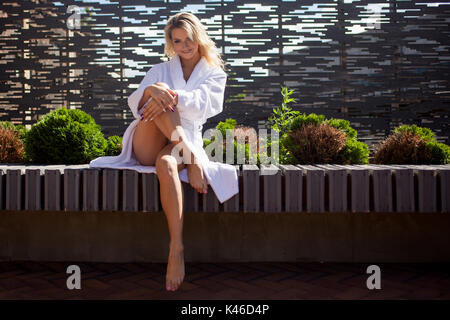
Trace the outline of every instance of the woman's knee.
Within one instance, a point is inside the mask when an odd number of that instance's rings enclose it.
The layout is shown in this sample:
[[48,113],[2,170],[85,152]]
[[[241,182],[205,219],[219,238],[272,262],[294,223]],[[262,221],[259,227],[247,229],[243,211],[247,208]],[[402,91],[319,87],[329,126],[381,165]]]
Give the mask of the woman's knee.
[[178,164],[176,160],[172,155],[168,154],[164,154],[162,155],[158,155],[156,161],[156,168],[158,175],[172,175],[177,174],[178,170],[177,165],[178,167]]

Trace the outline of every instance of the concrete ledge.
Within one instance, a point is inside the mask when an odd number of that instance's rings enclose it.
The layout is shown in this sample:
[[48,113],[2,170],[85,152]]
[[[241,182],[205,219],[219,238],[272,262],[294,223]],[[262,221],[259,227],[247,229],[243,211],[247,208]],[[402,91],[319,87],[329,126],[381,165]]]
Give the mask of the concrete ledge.
[[[361,262],[450,262],[450,213],[396,213],[362,212],[327,213],[287,212],[276,213],[222,212],[186,212],[184,221],[185,262],[298,261]],[[164,213],[85,211],[70,212],[52,211],[0,211],[0,260],[65,261],[128,262],[167,262],[169,237],[167,222]]]

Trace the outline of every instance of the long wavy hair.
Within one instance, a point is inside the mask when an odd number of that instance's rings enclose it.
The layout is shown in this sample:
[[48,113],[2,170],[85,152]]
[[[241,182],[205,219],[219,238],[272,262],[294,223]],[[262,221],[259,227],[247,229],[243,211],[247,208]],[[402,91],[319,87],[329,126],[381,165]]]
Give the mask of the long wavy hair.
[[176,28],[181,28],[185,30],[190,40],[198,43],[200,56],[204,56],[208,63],[212,66],[218,66],[225,70],[225,63],[222,59],[221,55],[214,42],[208,35],[205,27],[201,22],[194,14],[187,12],[179,12],[169,18],[167,24],[164,29],[165,37],[165,43],[164,54],[168,56],[171,59],[175,54],[175,52],[172,41],[172,30]]

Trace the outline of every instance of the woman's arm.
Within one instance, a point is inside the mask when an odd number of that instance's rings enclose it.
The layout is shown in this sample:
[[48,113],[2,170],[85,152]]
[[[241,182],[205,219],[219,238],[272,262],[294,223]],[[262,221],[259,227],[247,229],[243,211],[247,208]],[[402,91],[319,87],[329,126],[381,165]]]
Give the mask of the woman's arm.
[[180,113],[184,113],[188,115],[189,118],[194,118],[204,122],[209,118],[214,116],[222,112],[223,108],[224,93],[227,79],[227,75],[221,68],[217,68],[197,87],[199,88],[189,91],[180,89],[172,90],[178,94],[177,107]]

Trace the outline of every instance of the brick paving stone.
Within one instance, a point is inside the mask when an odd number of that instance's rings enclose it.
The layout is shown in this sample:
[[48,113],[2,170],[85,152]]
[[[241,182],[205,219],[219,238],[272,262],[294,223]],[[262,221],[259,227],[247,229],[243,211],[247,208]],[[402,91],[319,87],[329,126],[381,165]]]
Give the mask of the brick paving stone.
[[222,300],[246,300],[251,299],[246,293],[240,290],[232,288],[227,288],[215,293],[215,294],[210,296],[210,298],[205,298],[207,299]]
[[107,289],[111,286],[109,286],[102,281],[95,279],[89,279],[81,282],[81,284],[82,288],[89,289],[93,289],[98,290]]
[[292,286],[286,285],[285,285],[280,282],[269,281],[264,278],[260,278],[262,279],[257,279],[250,281],[250,284],[261,287],[265,289],[274,290],[275,292],[278,291],[285,290],[291,287]]
[[[199,279],[187,283],[191,283],[196,286],[199,287],[208,288],[206,289],[214,293],[220,291],[224,289],[224,286],[222,282],[215,281],[210,279]],[[225,288],[227,287],[229,286],[225,286]]]
[[361,299],[368,296],[372,293],[370,289],[364,288],[350,287],[346,289],[342,289],[342,291],[334,295],[334,297],[338,299],[349,300],[356,300]]
[[276,296],[271,296],[271,299],[276,300],[290,300],[309,299],[309,293],[299,288],[289,288],[291,289],[284,290],[276,293]]
[[310,299],[332,299],[339,291],[339,290],[323,287],[319,285],[313,285],[309,283],[296,281],[291,279],[287,279],[289,280],[284,280],[280,282],[284,284],[290,283],[291,284],[291,289],[296,289],[304,291],[309,297],[310,295]]
[[[167,265],[163,263],[122,263],[66,262],[38,262],[0,262],[0,299],[195,299],[230,299],[234,300],[261,299],[373,299],[450,299],[450,277],[447,264],[379,264],[382,271],[381,290],[367,290],[366,283],[368,276],[366,269],[369,264],[292,262],[210,263],[187,263],[185,280],[176,292],[165,291],[165,274]],[[68,290],[66,286],[68,275],[65,268],[72,264],[79,265],[82,271],[81,290]]]

